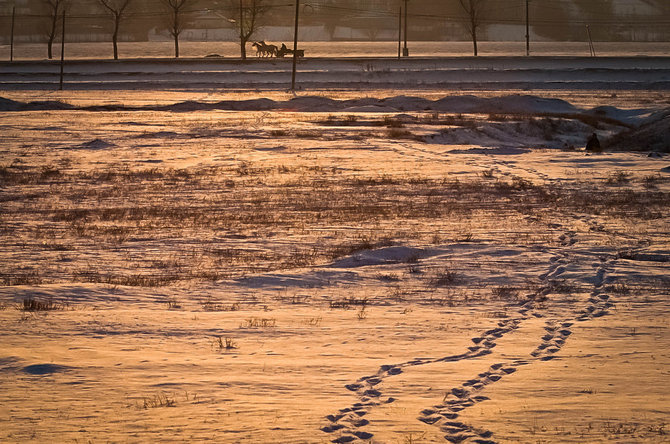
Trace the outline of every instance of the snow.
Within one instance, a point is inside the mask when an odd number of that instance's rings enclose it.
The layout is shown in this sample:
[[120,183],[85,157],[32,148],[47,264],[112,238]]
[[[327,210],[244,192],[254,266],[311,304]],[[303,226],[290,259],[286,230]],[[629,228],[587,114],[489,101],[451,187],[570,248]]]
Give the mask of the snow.
[[[587,136],[596,131],[603,141],[658,140],[670,105],[663,93],[653,89],[587,90],[561,88],[551,90],[410,88],[322,89],[294,94],[281,91],[169,90],[2,90],[0,119],[0,442],[108,441],[161,442],[462,442],[663,442],[668,413],[670,347],[668,295],[670,156],[620,148],[595,155],[582,151]],[[28,299],[56,304],[52,311],[20,311]]]
[[336,268],[348,268],[375,265],[392,264],[404,262],[416,261],[420,258],[424,257],[428,254],[421,249],[398,246],[371,250],[365,250],[348,257],[339,260],[331,265]]

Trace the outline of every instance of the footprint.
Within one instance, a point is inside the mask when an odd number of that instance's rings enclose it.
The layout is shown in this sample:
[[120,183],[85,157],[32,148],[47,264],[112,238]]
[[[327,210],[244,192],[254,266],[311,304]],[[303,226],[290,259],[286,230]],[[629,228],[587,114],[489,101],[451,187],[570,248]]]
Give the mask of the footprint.
[[430,425],[434,424],[438,421],[442,419],[442,417],[438,416],[427,416],[423,417],[419,417],[418,419],[423,422]]
[[445,439],[450,442],[456,444],[460,443],[472,437],[474,435],[447,435],[446,434]]
[[453,395],[459,398],[465,398],[469,397],[469,392],[466,390],[458,388],[453,388],[451,392],[452,392]]
[[331,433],[341,429],[345,427],[344,426],[339,424],[333,424],[333,425],[322,427],[321,430],[326,433]]
[[358,419],[360,420],[356,420],[352,421],[352,425],[355,427],[361,427],[365,426],[369,424],[369,421],[365,419]]

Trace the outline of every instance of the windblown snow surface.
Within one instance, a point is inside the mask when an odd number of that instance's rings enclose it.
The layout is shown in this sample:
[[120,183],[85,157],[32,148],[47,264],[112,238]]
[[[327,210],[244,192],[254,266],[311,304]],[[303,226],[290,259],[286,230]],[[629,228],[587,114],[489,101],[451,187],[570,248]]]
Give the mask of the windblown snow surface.
[[[233,95],[213,92],[115,91],[112,100],[84,90],[45,95],[31,91],[4,93],[0,105],[0,442],[122,442],[405,443],[666,442],[670,402],[669,162],[667,141],[668,97],[656,91],[561,92],[548,94],[411,91],[406,94],[346,91],[295,96],[283,93]],[[596,132],[605,152],[585,153],[584,142]]]

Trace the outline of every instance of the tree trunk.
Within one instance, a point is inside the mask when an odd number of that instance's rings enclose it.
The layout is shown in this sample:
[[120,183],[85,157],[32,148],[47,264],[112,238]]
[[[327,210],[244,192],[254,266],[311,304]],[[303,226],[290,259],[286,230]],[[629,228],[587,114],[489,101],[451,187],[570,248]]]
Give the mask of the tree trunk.
[[115,26],[112,38],[113,42],[113,44],[114,60],[118,60],[118,43],[117,45],[118,40],[119,18],[118,16],[115,20]]
[[54,11],[52,19],[51,28],[50,32],[48,36],[48,40],[47,44],[48,48],[48,59],[52,59],[53,57],[52,47],[55,39],[57,27],[57,11]]
[[472,35],[473,37],[473,42],[474,56],[478,56],[477,37],[476,30],[474,30]]
[[245,38],[244,27],[244,13],[243,4],[242,0],[239,0],[239,27],[240,37],[241,59],[246,61],[246,43],[247,39]]
[[477,39],[477,24],[473,19],[471,23],[472,29],[472,36],[473,42],[474,56],[478,56]]
[[175,58],[179,58],[179,36],[181,32],[182,28],[180,21],[180,11],[177,7],[173,7],[173,20],[171,33],[174,39]]

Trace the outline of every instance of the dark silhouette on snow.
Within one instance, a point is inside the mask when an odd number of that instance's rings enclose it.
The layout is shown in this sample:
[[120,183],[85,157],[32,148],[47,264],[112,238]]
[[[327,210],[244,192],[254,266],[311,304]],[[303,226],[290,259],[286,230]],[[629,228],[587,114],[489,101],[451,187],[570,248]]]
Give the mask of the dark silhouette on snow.
[[593,133],[589,138],[587,141],[586,147],[586,151],[596,152],[600,152],[602,151],[599,139],[598,138],[596,133]]
[[[292,55],[294,53],[293,49],[288,48],[283,42],[282,45],[279,49],[276,54],[277,57],[283,58],[285,55],[290,54]],[[300,49],[299,49],[295,51],[297,56],[300,57],[304,57],[304,50]]]

